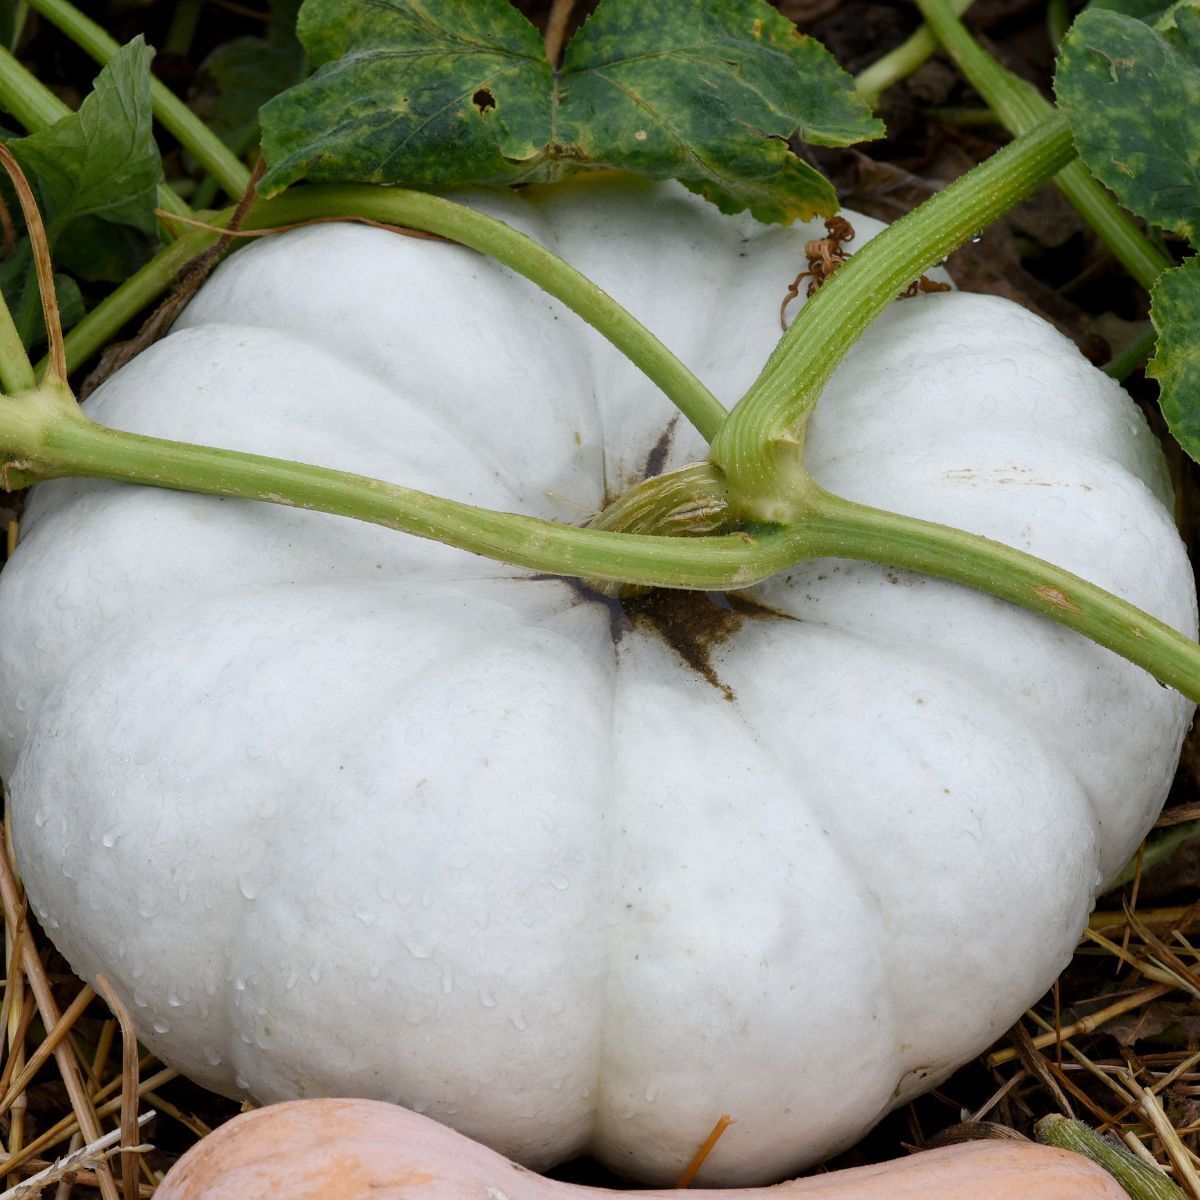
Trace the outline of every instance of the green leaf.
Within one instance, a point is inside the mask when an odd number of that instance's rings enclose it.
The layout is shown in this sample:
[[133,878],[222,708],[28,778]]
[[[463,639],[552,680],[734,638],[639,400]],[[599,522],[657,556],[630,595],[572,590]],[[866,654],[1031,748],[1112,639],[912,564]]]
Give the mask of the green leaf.
[[1152,289],[1152,321],[1159,335],[1156,353],[1148,368],[1148,373],[1159,381],[1160,389],[1160,406],[1172,434],[1192,459],[1200,461],[1200,257],[1191,257],[1182,266],[1162,273]]
[[[103,69],[80,109],[37,133],[7,143],[24,168],[40,205],[55,265],[84,280],[124,281],[152,252],[158,240],[155,210],[162,173],[158,151],[152,138],[149,64],[152,52],[140,38],[121,49]],[[27,349],[45,339],[29,239],[24,235],[0,267],[0,284]],[[85,306],[77,283],[67,275],[55,275],[64,329],[81,319]],[[11,213],[18,214],[14,193],[5,181],[0,192]]]
[[1167,5],[1163,0],[1091,0],[1087,9],[1116,11],[1136,18],[1145,21],[1153,22],[1162,14]]
[[122,283],[152,256],[160,240],[133,227],[109,224],[97,217],[84,217],[66,226],[58,236],[54,248],[54,260],[56,266],[85,281]]
[[748,208],[760,220],[786,222],[836,210],[836,196],[826,179],[791,152],[786,142],[794,135],[823,145],[845,145],[883,132],[832,57],[762,0],[665,0],[605,0],[572,41],[558,70],[548,61],[539,33],[504,0],[304,0],[298,32],[317,74],[267,104],[261,113],[264,151],[270,168],[259,189],[268,196],[299,179],[396,183],[425,187],[552,181],[586,168],[614,167],[683,182],[730,212]]
[[43,130],[8,144],[35,185],[51,245],[70,223],[86,217],[98,218],[105,223],[131,227],[151,236],[156,232],[157,189],[162,180],[161,161],[152,135],[149,63],[153,53],[140,36],[119,50],[97,77],[94,88],[78,110]]
[[1180,5],[1171,13],[1175,28],[1167,35],[1136,19],[1113,11],[1089,10],[1082,14],[1063,41],[1055,82],[1058,101],[1070,121],[1079,153],[1091,171],[1116,194],[1124,205],[1151,222],[1189,238],[1195,245],[1200,224],[1200,11],[1190,5]]
[[[33,307],[29,336],[25,339],[26,348],[32,350],[46,343],[45,325],[36,291],[36,278],[33,271],[30,244],[26,238],[11,255],[0,263],[0,289],[6,297],[20,298],[23,302],[25,289],[33,288],[29,300]],[[85,315],[85,306],[78,284],[66,274],[55,273],[54,280],[60,318],[64,331],[69,330]]]
[[267,101],[302,80],[307,72],[305,54],[295,34],[295,25],[300,5],[298,0],[272,0],[267,35],[239,37],[221,44],[206,58],[201,67],[201,75],[211,86],[214,98],[205,113],[208,124],[235,152],[242,154],[254,145],[259,135],[258,111]]

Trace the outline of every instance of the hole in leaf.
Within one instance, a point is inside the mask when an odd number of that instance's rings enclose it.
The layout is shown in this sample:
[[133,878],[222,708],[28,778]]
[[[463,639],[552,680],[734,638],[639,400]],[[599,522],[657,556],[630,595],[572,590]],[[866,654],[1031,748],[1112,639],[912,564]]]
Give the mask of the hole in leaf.
[[481,114],[485,114],[495,108],[497,103],[493,93],[488,87],[482,87],[476,91],[472,97],[472,102],[477,109]]

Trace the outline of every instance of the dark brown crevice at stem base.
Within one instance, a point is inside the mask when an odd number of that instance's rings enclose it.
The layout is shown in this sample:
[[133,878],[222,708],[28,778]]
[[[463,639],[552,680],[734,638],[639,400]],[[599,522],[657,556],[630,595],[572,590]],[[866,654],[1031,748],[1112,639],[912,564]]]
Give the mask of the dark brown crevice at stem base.
[[680,660],[721,693],[726,701],[735,702],[737,693],[720,678],[714,662],[714,650],[735,636],[747,620],[794,620],[798,619],[739,595],[668,589],[652,589],[623,600],[605,594],[578,580],[564,580],[583,602],[603,604],[609,611],[610,629],[614,644],[619,645],[628,632],[635,629],[659,638],[674,650]]

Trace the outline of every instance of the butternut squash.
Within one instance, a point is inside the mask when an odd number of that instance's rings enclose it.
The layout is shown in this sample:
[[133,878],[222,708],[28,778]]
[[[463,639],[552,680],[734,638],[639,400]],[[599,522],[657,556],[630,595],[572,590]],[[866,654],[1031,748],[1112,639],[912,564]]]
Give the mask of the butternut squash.
[[[276,1104],[240,1115],[197,1144],[174,1167],[156,1193],[156,1200],[499,1200],[662,1200],[678,1192],[634,1191],[616,1193],[554,1181],[535,1174],[442,1125],[397,1106],[371,1100],[321,1099]],[[1028,1142],[979,1141],[920,1153],[905,1159],[791,1181],[768,1190],[774,1200],[1128,1200],[1124,1191],[1105,1171],[1081,1156]],[[758,1189],[707,1190],[705,1200],[748,1200],[763,1193]]]

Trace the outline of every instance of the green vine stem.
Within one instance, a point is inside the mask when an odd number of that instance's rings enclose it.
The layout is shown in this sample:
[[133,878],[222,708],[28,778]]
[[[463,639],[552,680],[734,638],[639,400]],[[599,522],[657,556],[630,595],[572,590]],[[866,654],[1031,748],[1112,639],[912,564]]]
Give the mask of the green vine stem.
[[[792,521],[782,528],[712,536],[676,537],[567,526],[519,515],[489,512],[374,479],[282,460],[144,437],[95,425],[74,405],[65,389],[45,385],[28,396],[0,401],[0,446],[6,455],[5,480],[11,486],[72,474],[276,503],[333,513],[436,539],[469,551],[545,572],[626,584],[724,590],[745,587],[809,558],[841,557],[886,564],[960,582],[1045,615],[1128,658],[1194,699],[1200,699],[1200,646],[1150,616],[1066,571],[998,543],[950,528],[854,504],[824,492],[802,471],[787,480]],[[1072,153],[1066,123],[1055,120],[1018,140],[864,247],[828,282],[796,321],[764,379],[783,398],[800,396],[805,414],[849,342],[907,281],[1060,168]],[[443,198],[396,189],[333,186],[301,189],[256,207],[251,217],[258,223],[287,223],[331,212],[415,225],[496,254],[604,324],[614,322],[644,350],[637,326],[594,286],[522,234]],[[718,469],[701,465],[653,482],[676,512],[684,497],[671,491],[689,471],[719,510],[723,500]],[[649,489],[634,506],[655,517],[653,492]],[[783,375],[789,369],[800,382],[788,390]]]
[[187,56],[191,48],[201,14],[204,0],[176,0],[174,11],[162,48],[164,53],[180,56]]
[[803,450],[806,422],[823,389],[848,350],[870,323],[907,285],[1026,196],[1070,161],[1075,152],[1066,118],[1057,115],[1011,143],[876,236],[846,262],[805,305],[756,380],[714,439],[710,459],[724,471],[734,512],[744,521],[789,524],[805,513]]
[[12,115],[26,130],[33,132],[48,127],[72,112],[62,100],[43,84],[6,49],[0,46],[0,107]]
[[492,512],[367,477],[279,459],[147,437],[106,428],[89,421],[60,386],[45,386],[30,395],[0,400],[0,444],[12,458],[6,468],[7,482],[21,486],[50,477],[87,476],[318,510],[378,524],[534,570],[623,584],[714,590],[741,589],[808,559],[836,557],[886,564],[966,584],[1051,618],[1130,659],[1191,698],[1200,701],[1200,646],[1156,619],[1073,574],[994,541],[947,527],[859,505],[808,486],[809,513],[795,525],[757,535],[737,532],[721,536],[674,537],[574,527],[516,514]]
[[1145,843],[1143,850],[1130,861],[1105,889],[1105,896],[1132,883],[1139,870],[1143,874],[1168,861],[1181,846],[1200,838],[1200,821],[1192,821],[1178,826]]
[[857,504],[810,486],[807,497],[810,514],[797,527],[820,548],[803,557],[840,557],[883,564],[964,584],[1048,617],[1142,666],[1161,681],[1194,699],[1200,691],[1200,645],[1121,599],[1067,571],[998,542],[949,527]]
[[[1020,135],[1051,116],[1055,108],[1030,84],[1014,75],[989,56],[958,17],[950,0],[915,0],[929,28],[1011,134]],[[1174,265],[1145,236],[1133,220],[1120,209],[1082,163],[1077,160],[1066,166],[1055,179],[1063,194],[1138,282],[1148,289],[1161,272]]]
[[0,384],[8,395],[16,395],[32,390],[36,385],[36,376],[9,308],[0,294]]
[[1071,16],[1069,0],[1049,0],[1046,13],[1047,33],[1052,46],[1057,49],[1067,32],[1071,23]]
[[1099,1135],[1080,1121],[1055,1114],[1041,1119],[1035,1127],[1036,1139],[1043,1144],[1080,1154],[1099,1164],[1113,1176],[1133,1200],[1187,1200],[1186,1194],[1164,1173]]
[[1158,334],[1152,323],[1148,322],[1133,339],[1104,366],[1105,372],[1118,381],[1124,381],[1127,377],[1146,363],[1153,352]]
[[[876,107],[883,92],[914,72],[937,52],[938,40],[927,27],[923,25],[906,40],[858,74],[855,79],[857,92],[872,108]],[[972,0],[950,0],[956,13],[963,13],[970,7]]]
[[[37,132],[72,114],[72,110],[47,88],[8,51],[0,46],[0,108],[11,114],[28,132]],[[187,216],[192,211],[185,201],[166,184],[159,184],[158,195],[159,205],[168,212]],[[164,229],[169,235],[174,231],[164,223]]]
[[[240,198],[246,189],[251,173],[209,128],[180,100],[158,80],[151,80],[151,91],[154,113],[160,121],[233,198]],[[65,0],[28,0],[29,6],[56,27],[97,62],[104,64],[119,50],[118,44],[98,25]]]
[[[711,440],[728,415],[723,405],[659,340],[598,286],[533,240],[502,222],[448,199],[402,188],[365,185],[315,185],[291,190],[278,197],[255,203],[244,225],[245,230],[268,229],[311,221],[359,218],[434,233],[491,256],[537,284],[591,324],[639,367],[671,400],[707,440]],[[74,366],[107,342],[126,321],[168,287],[183,264],[217,240],[218,229],[198,229],[187,232],[87,315],[67,338],[68,363]],[[228,220],[232,210],[214,216],[217,225]]]

